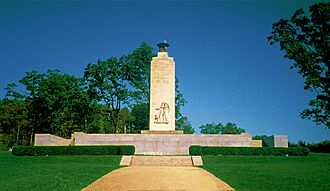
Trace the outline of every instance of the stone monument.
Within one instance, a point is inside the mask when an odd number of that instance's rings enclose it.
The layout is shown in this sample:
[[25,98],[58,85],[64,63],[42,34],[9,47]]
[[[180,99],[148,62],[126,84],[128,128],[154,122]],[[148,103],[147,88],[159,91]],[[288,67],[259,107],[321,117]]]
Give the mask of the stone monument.
[[149,126],[149,130],[145,131],[146,130],[141,131],[142,134],[155,134],[153,133],[159,134],[166,133],[175,134],[182,133],[182,131],[175,131],[175,63],[173,57],[169,57],[168,54],[167,49],[170,45],[165,41],[158,44],[159,50],[157,57],[153,57],[150,68],[151,69],[150,80],[150,105]]

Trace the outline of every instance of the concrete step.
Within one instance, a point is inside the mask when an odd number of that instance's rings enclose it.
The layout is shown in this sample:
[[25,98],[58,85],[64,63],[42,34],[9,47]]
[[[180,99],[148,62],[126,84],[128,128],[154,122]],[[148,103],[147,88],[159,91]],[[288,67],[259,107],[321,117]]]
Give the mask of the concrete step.
[[131,160],[130,166],[193,166],[191,156],[133,156]]

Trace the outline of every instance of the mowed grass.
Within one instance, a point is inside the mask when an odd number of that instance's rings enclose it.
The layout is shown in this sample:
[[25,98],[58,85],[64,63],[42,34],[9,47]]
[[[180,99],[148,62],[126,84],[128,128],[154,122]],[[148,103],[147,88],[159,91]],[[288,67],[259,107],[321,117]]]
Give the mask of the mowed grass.
[[290,190],[305,191],[316,191],[321,190],[323,191],[330,190],[330,154],[326,154],[310,153],[310,155],[305,157],[282,157],[260,156],[204,156],[203,159],[204,164],[203,168],[207,170],[230,185],[238,191],[263,190],[286,191]]
[[111,171],[119,168],[119,164],[121,156],[64,156],[14,156],[9,152],[2,151],[0,154],[0,191],[15,190],[33,191],[40,190],[80,190]]

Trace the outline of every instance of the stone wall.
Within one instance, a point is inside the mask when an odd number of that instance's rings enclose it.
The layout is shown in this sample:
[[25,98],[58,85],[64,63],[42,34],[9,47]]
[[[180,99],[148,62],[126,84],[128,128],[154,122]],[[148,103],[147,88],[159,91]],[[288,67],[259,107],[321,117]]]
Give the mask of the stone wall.
[[74,133],[73,137],[74,145],[134,145],[136,149],[136,154],[189,154],[189,148],[191,145],[212,146],[219,146],[242,147],[261,147],[261,144],[252,141],[252,135],[244,133],[240,135],[214,135],[192,134],[88,134],[77,132],[79,133]]
[[[243,133],[239,135],[222,135],[188,134],[88,134],[77,132],[73,134],[71,139],[66,139],[56,136],[48,134],[36,134],[35,139],[35,146],[63,146],[72,144],[73,145],[134,145],[136,149],[136,154],[189,154],[189,148],[191,145],[212,146],[244,147],[262,147],[262,140],[252,140],[252,136],[249,134]],[[268,137],[268,146],[275,147],[288,147],[288,136],[276,135],[274,136]]]
[[288,136],[284,135],[274,135],[274,147],[288,147]]
[[262,140],[252,140],[251,145],[251,147],[262,147]]
[[71,139],[65,139],[61,137],[49,134],[35,134],[35,141],[34,145],[37,146],[67,146],[71,144]]

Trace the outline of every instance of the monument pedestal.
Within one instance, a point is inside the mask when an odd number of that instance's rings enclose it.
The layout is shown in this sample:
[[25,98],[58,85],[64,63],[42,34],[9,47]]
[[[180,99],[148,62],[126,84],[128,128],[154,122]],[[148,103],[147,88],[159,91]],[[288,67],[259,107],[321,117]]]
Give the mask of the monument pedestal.
[[167,131],[161,130],[162,131],[158,130],[160,131],[154,130],[141,130],[141,134],[183,134],[183,131],[181,130],[169,130]]

